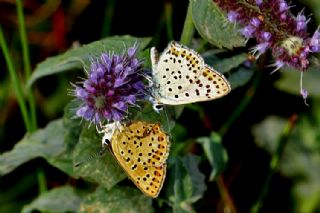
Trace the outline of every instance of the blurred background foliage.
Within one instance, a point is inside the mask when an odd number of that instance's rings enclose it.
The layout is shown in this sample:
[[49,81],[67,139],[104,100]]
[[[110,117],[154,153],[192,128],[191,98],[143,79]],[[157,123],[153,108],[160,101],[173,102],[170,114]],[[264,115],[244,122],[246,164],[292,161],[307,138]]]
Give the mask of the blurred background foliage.
[[[225,18],[208,0],[191,0],[191,13],[196,28],[190,46],[199,51],[208,63],[227,76],[234,90],[227,96],[218,100],[179,107],[167,107],[165,112],[170,118],[169,124],[164,114],[155,114],[148,103],[135,113],[135,118],[151,121],[160,121],[173,138],[168,163],[167,177],[159,198],[153,200],[143,195],[127,178],[110,153],[74,168],[75,163],[87,158],[100,149],[101,135],[97,134],[94,127],[90,127],[73,118],[72,110],[75,104],[67,93],[71,83],[86,75],[81,67],[88,66],[88,58],[107,50],[122,52],[122,48],[138,41],[140,50],[138,57],[144,60],[146,68],[150,68],[149,47],[156,46],[163,49],[170,40],[180,40],[187,13],[188,1],[175,0],[169,1],[132,1],[128,0],[88,1],[77,0],[63,1],[54,0],[42,1],[32,0],[22,1],[30,53],[32,75],[28,79],[24,74],[15,0],[0,1],[0,21],[23,91],[31,88],[35,97],[38,130],[27,135],[4,57],[0,57],[0,151],[0,212],[32,212],[36,210],[46,212],[200,212],[210,209],[214,212],[320,212],[320,84],[319,59],[314,55],[311,68],[304,74],[304,85],[310,94],[307,107],[299,94],[300,73],[294,70],[284,69],[271,75],[272,69],[267,66],[272,60],[269,54],[264,54],[256,63],[248,60],[247,50],[255,41],[251,41],[244,47],[244,39],[237,34],[236,25],[220,29]],[[309,29],[312,33],[320,22],[320,2],[315,0],[292,1],[297,6],[291,9],[295,15],[304,7],[306,14],[312,14]]]

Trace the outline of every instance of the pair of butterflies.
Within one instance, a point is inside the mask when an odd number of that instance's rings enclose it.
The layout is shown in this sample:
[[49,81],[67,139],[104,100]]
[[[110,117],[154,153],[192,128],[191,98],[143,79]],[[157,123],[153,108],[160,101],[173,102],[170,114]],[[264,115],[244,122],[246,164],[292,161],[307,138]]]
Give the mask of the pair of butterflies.
[[[186,47],[175,42],[171,42],[159,57],[155,48],[151,48],[152,74],[152,94],[153,108],[158,112],[161,108],[158,106],[167,105],[177,105],[203,101],[209,101],[223,96],[229,93],[231,89],[230,85],[224,76],[206,64],[201,56],[196,52]],[[166,173],[166,162],[169,152],[170,143],[168,135],[160,129],[160,124],[149,123],[142,121],[136,121],[122,125],[115,123],[109,124],[104,127],[104,135],[102,143],[109,145],[117,161],[137,187],[146,195],[154,198],[157,197],[162,187]]]

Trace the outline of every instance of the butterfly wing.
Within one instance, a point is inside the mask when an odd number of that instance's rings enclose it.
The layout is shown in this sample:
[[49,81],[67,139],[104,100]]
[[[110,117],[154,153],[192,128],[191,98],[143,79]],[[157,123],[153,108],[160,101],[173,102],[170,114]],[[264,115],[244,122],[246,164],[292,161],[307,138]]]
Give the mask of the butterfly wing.
[[157,101],[164,104],[173,105],[177,105],[203,101],[213,100],[229,93],[231,89],[230,85],[223,75],[218,72],[204,63],[203,58],[195,51],[175,42],[171,42],[161,55],[158,61],[156,61],[154,54],[151,54],[153,65],[153,78],[155,82],[154,95]]
[[[190,85],[184,89],[180,89],[179,93],[172,95],[173,94],[162,96],[160,96],[159,101],[162,103],[170,105],[184,104],[196,102],[207,101],[219,98],[229,93],[231,89],[230,85],[223,75],[216,71],[212,68],[207,65],[203,68],[205,69],[201,70],[201,75],[194,79]],[[168,91],[171,87],[167,87]]]
[[129,177],[142,192],[151,197],[156,197],[159,193],[162,187],[166,173],[166,164],[165,162],[168,156],[169,148],[169,142],[168,137],[160,128],[159,124],[150,124],[142,121],[138,121],[126,125],[115,131],[111,142],[112,150],[116,158]]

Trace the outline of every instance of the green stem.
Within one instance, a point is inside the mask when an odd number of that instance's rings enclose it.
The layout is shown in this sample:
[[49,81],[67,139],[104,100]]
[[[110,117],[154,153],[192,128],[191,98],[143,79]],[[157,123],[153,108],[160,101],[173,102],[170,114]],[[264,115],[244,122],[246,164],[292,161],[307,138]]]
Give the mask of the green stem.
[[[22,48],[23,60],[24,64],[25,78],[29,79],[31,75],[31,68],[29,52],[29,48],[27,40],[26,31],[25,20],[24,22],[23,6],[21,0],[16,0],[17,8],[18,19],[20,38]],[[31,131],[35,131],[37,127],[36,116],[36,109],[35,100],[33,95],[32,88],[31,88],[27,90],[28,100],[30,108],[31,122]]]
[[258,213],[262,206],[266,196],[268,193],[270,187],[271,181],[271,180],[279,165],[279,163],[285,147],[288,142],[289,137],[296,123],[297,119],[297,115],[295,114],[290,117],[290,118],[288,122],[283,131],[283,133],[279,140],[277,149],[276,150],[272,157],[269,165],[270,169],[268,176],[265,182],[261,192],[256,203],[252,206],[251,211],[251,213]]
[[246,92],[245,96],[243,97],[241,101],[237,106],[237,107],[229,117],[222,127],[220,129],[219,133],[222,135],[224,135],[228,130],[232,124],[236,121],[243,111],[244,111],[251,101],[256,91],[257,86],[258,86],[260,81],[261,75],[258,71],[255,75],[255,77],[251,86],[250,86]]
[[172,19],[172,5],[171,1],[165,1],[165,10],[166,28],[167,36],[169,41],[173,40],[173,36]]
[[39,168],[38,170],[37,168],[37,178],[39,189],[39,194],[41,194],[47,191],[47,187],[45,174],[43,169]]
[[31,132],[32,129],[26,105],[24,101],[22,89],[15,69],[13,63],[13,61],[10,55],[4,36],[2,29],[2,27],[0,24],[0,45],[3,52],[8,69],[15,93],[16,93],[17,99],[22,115],[25,126],[28,132]]
[[180,41],[182,44],[189,45],[191,43],[194,33],[195,29],[193,23],[191,9],[191,5],[189,2],[187,13],[185,20],[183,29]]

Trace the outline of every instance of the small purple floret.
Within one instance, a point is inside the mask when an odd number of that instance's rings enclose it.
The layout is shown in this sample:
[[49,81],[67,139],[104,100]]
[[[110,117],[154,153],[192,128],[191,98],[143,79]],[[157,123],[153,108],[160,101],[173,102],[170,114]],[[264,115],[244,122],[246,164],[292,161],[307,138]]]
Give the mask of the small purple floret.
[[301,14],[299,14],[296,18],[296,27],[297,31],[299,31],[306,30],[307,26],[307,22],[308,24],[309,20],[307,20],[305,16]]
[[270,32],[262,32],[261,35],[262,40],[266,42],[270,40],[272,35],[271,34]]
[[258,27],[260,27],[258,26],[262,23],[261,22],[258,18],[255,17],[250,20],[251,25],[252,25],[257,28]]
[[284,1],[280,1],[279,6],[279,12],[281,12],[281,13],[286,11],[290,9],[289,8],[288,4]]
[[307,90],[303,88],[301,88],[300,93],[304,101],[305,105],[309,106],[307,102],[307,98],[309,94]]
[[263,0],[256,0],[256,5],[261,6],[263,2]]
[[249,26],[246,26],[243,28],[241,30],[242,35],[247,38],[251,38],[252,37],[254,32],[255,32],[255,30],[251,25],[247,25]]
[[232,23],[237,21],[237,19],[239,15],[238,13],[234,11],[230,11],[227,16],[230,23],[231,22]]

